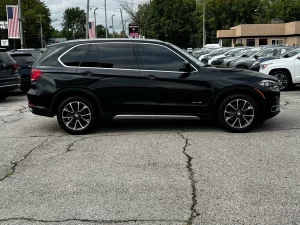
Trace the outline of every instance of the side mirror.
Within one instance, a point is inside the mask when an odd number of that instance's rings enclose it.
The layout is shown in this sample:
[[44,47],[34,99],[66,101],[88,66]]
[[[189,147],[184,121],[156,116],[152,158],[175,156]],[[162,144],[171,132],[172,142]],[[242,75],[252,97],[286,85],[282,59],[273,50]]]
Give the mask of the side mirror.
[[298,56],[297,59],[300,60],[300,56]]
[[247,57],[247,55],[243,54],[242,57]]
[[254,58],[257,59],[258,59],[259,56],[258,55],[254,55]]
[[183,62],[179,71],[184,72],[191,72],[192,70],[191,64],[188,62]]

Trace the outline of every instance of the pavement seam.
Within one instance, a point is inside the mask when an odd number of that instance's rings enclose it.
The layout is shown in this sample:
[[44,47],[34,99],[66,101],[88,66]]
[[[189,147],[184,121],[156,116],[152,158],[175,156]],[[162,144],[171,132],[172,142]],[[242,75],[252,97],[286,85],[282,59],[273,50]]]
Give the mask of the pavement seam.
[[156,223],[163,222],[176,222],[185,223],[188,221],[182,220],[158,220],[142,220],[138,219],[118,220],[100,220],[84,219],[80,219],[76,218],[72,219],[54,220],[44,220],[31,218],[19,217],[15,217],[17,218],[12,218],[0,219],[0,222],[19,221],[18,220],[30,222],[52,223],[60,223],[76,221],[76,222],[93,223],[99,223],[104,224],[102,223],[111,224],[125,223],[140,222],[158,222]]
[[[189,175],[189,179],[191,184],[192,194],[192,203],[190,209],[190,211],[191,213],[187,224],[192,224],[195,219],[196,218],[201,215],[200,214],[196,209],[197,203],[197,195],[196,190],[197,192],[196,185],[197,181],[195,179],[195,173],[192,166],[193,157],[188,154],[187,151],[187,147],[190,146],[189,139],[185,137],[183,133],[179,131],[178,136],[179,134],[184,141],[185,139],[185,144],[183,148],[183,153],[186,157],[187,159],[187,163],[186,167],[188,171]],[[184,130],[183,128],[183,132],[185,132]]]
[[0,182],[4,180],[14,174],[15,171],[17,166],[25,160],[26,160],[29,155],[35,150],[39,148],[45,144],[48,140],[51,137],[49,137],[45,139],[42,143],[37,146],[36,146],[29,151],[19,160],[15,162],[11,162],[12,167],[10,168],[10,172],[6,173],[6,174],[2,179],[1,177]]

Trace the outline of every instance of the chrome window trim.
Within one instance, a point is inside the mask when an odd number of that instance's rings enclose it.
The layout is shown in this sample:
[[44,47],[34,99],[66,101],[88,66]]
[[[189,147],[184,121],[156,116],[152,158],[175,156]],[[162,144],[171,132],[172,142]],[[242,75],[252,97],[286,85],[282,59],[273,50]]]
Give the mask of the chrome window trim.
[[[133,42],[102,42],[98,43],[89,43],[79,44],[72,47],[66,51],[61,55],[58,58],[59,63],[64,67],[69,68],[87,68],[105,70],[110,70],[129,71],[135,71],[154,72],[173,73],[183,74],[184,73],[189,73],[187,72],[172,71],[154,70],[134,69],[130,69],[114,68],[110,68],[92,67],[86,67],[68,66],[64,64],[61,60],[62,57],[70,51],[75,48],[79,46],[85,45],[96,44],[108,44],[125,43],[132,44]],[[148,43],[134,43],[137,44],[144,44],[161,46],[168,49],[184,60],[185,62],[189,62],[171,49],[165,46],[160,44]],[[191,63],[191,65],[194,69],[196,71],[192,71],[191,73],[198,72],[198,71],[195,66]]]

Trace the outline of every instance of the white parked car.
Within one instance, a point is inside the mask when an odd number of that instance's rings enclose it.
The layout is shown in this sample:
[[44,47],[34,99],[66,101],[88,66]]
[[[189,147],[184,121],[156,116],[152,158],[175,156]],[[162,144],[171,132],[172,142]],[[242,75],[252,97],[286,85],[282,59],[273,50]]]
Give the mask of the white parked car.
[[260,72],[266,74],[271,75],[277,78],[279,81],[280,90],[287,90],[294,86],[296,84],[300,84],[300,48],[299,48],[290,52],[283,57],[284,58],[276,59],[272,60],[261,63],[260,70]]

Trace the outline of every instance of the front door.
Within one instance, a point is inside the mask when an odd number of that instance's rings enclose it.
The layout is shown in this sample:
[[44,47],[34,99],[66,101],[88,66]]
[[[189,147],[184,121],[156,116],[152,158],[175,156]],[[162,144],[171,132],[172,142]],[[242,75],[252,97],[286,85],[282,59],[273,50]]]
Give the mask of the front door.
[[177,53],[169,47],[163,45],[147,43],[136,43],[136,47],[137,51],[142,79],[142,94],[144,99],[143,106],[145,113],[154,114],[190,114],[201,113],[204,104],[205,94],[205,88],[202,81],[202,77],[197,70],[197,69],[192,66],[193,70],[190,72],[181,72],[182,63],[187,61],[185,58]]

